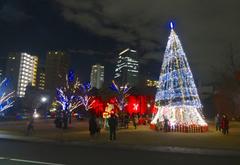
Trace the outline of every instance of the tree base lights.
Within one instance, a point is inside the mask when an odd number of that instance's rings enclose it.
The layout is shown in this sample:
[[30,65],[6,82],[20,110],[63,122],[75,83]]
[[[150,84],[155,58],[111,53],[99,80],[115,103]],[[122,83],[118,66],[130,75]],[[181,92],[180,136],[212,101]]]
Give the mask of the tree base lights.
[[160,121],[159,125],[160,123],[163,129],[164,126],[164,120],[168,119],[168,131],[175,132],[204,132],[208,131],[208,126],[207,124],[196,108],[192,106],[165,106],[161,107],[158,107],[158,111],[151,122],[153,129]]

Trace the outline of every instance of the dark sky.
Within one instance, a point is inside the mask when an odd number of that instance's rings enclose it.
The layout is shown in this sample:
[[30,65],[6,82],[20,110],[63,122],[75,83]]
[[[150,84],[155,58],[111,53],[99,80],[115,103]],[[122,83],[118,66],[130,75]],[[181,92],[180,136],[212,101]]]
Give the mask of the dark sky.
[[118,52],[124,48],[131,47],[138,50],[141,61],[141,69],[144,73],[149,72],[149,77],[158,78],[161,65],[161,60],[169,32],[168,22],[173,20],[176,26],[175,29],[181,41],[194,74],[194,76],[204,83],[215,81],[216,77],[216,73],[224,71],[228,63],[230,48],[229,44],[232,44],[236,63],[239,63],[240,39],[240,12],[239,8],[240,4],[240,0],[141,0],[33,0],[0,0],[0,56],[6,56],[9,51],[24,51],[36,54],[43,58],[48,50],[63,50],[67,51],[71,54],[73,62],[72,68],[77,69],[81,74],[79,79],[88,80],[90,71],[90,65],[98,62],[105,65],[109,80],[112,76],[113,66]]

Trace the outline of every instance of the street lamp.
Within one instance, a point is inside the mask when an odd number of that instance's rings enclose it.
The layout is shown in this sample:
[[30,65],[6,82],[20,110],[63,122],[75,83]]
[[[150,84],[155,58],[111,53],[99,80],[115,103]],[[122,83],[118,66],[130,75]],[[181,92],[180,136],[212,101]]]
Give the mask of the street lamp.
[[42,103],[43,103],[47,102],[48,98],[46,96],[42,96],[40,99],[40,102],[38,102],[35,109],[34,110],[33,117],[35,118],[39,118],[40,116],[40,115],[37,111],[37,107],[38,109],[41,104]]
[[41,102],[44,103],[47,101],[47,97],[43,96],[42,98],[41,96]]
[[39,118],[40,116],[38,112],[37,114],[37,109],[34,109],[33,118]]

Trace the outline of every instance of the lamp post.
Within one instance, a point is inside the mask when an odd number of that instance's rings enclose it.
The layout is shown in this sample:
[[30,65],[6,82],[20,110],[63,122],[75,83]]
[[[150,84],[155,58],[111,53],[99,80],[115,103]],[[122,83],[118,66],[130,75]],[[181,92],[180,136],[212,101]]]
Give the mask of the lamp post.
[[40,102],[38,102],[35,109],[34,108],[33,118],[39,118],[40,116],[38,112],[37,113],[37,108],[39,108],[39,106],[43,103],[47,102],[48,100],[49,99],[45,96],[43,96],[40,98]]
[[41,102],[44,103],[48,100],[47,97],[43,96],[41,98]]

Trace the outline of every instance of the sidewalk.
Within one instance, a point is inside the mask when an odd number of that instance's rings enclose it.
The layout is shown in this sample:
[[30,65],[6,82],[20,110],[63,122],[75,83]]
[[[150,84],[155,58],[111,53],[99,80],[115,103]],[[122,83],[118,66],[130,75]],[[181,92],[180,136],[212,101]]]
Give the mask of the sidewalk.
[[56,129],[52,123],[52,121],[41,121],[36,124],[35,131],[37,132],[31,136],[25,136],[23,132],[25,127],[24,123],[17,123],[17,127],[12,123],[0,123],[0,139],[20,141],[27,142],[50,143],[61,145],[73,145],[94,147],[119,148],[123,149],[155,151],[173,153],[193,154],[206,155],[225,155],[240,156],[240,123],[232,123],[232,127],[228,136],[224,136],[219,132],[215,132],[211,126],[208,133],[169,133],[157,132],[150,130],[148,126],[141,126],[136,130],[130,127],[130,129],[120,129],[117,133],[117,141],[108,141],[108,132],[104,130],[99,136],[92,138],[89,135],[86,122],[74,122],[68,130]]
[[240,151],[227,150],[223,150],[219,149],[218,150],[214,149],[209,149],[191,148],[181,147],[163,146],[159,146],[139,145],[131,145],[131,146],[112,142],[100,143],[90,142],[70,141],[58,141],[40,138],[39,137],[27,136],[11,135],[6,133],[4,134],[1,130],[0,135],[0,140],[9,140],[25,142],[38,143],[48,143],[62,145],[69,145],[80,146],[91,147],[112,148],[120,149],[135,150],[144,150],[156,152],[173,153],[191,154],[198,155],[220,156],[240,156]]

